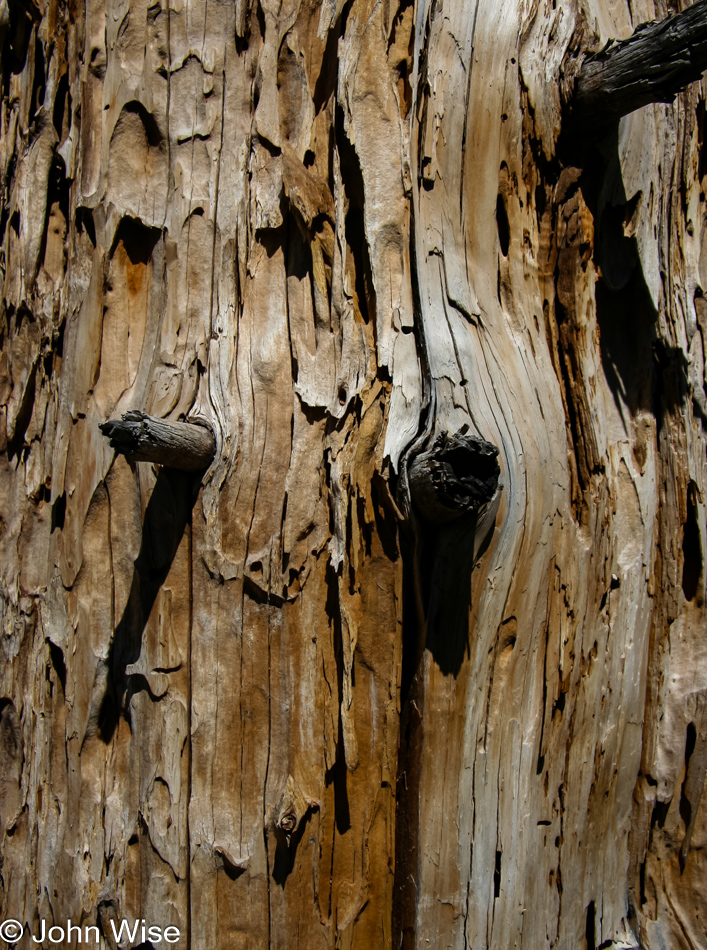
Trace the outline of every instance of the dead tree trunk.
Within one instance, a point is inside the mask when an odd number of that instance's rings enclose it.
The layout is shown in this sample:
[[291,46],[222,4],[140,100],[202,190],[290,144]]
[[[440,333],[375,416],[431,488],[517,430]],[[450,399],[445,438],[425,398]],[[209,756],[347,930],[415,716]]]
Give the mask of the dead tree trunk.
[[[0,912],[22,925],[21,950],[46,926],[99,926],[110,950],[119,921],[179,929],[181,948],[309,948],[707,948],[707,816],[701,800],[707,765],[707,651],[705,603],[707,189],[702,88],[697,83],[668,104],[633,107],[671,96],[702,69],[703,41],[676,47],[675,65],[648,96],[636,44],[677,30],[677,19],[599,52],[669,10],[653,0],[466,0],[273,4],[268,1],[1,0],[0,612],[4,658],[0,691]],[[636,79],[628,92],[603,103],[607,71]],[[680,15],[692,38],[704,18],[702,0]]]

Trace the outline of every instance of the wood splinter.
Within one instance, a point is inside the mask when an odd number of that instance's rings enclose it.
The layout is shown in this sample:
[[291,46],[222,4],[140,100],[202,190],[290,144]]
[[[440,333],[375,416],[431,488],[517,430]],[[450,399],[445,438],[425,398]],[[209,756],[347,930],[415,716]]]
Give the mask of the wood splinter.
[[147,461],[186,471],[201,471],[207,468],[215,458],[216,446],[213,434],[209,428],[202,424],[169,421],[158,419],[138,410],[132,410],[123,414],[120,420],[112,419],[98,425],[102,433],[109,439],[111,448],[124,455],[130,462]]
[[478,437],[466,434],[466,427],[458,433],[450,434],[444,432],[439,434],[430,448],[416,456],[409,468],[409,478],[411,497],[416,507],[427,520],[434,523],[447,523],[463,515],[478,513],[493,500],[497,493],[500,471],[497,458],[498,450],[494,445]]

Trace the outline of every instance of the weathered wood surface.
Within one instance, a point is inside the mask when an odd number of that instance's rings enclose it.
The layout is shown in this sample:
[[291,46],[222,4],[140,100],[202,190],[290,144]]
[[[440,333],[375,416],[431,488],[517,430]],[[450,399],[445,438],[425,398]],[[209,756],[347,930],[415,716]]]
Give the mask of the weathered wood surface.
[[673,101],[677,93],[699,78],[707,68],[707,0],[698,0],[693,5],[658,22],[641,24],[629,38],[618,42],[611,41],[601,52],[583,61],[576,83],[572,104],[580,121],[594,125],[615,121],[635,110],[651,103]]
[[202,471],[210,465],[216,455],[216,444],[212,431],[205,426],[196,424],[157,419],[136,409],[122,414],[121,419],[115,419],[99,424],[99,429],[109,440],[110,446],[131,461],[147,461],[186,471]]
[[[702,89],[633,114],[578,169],[557,153],[567,78],[586,53],[669,10],[648,0],[486,0],[404,3],[92,0],[67,7],[57,0],[2,3],[0,430],[0,597],[4,664],[0,689],[0,911],[25,923],[138,919],[181,928],[184,948],[449,948],[707,947],[705,670],[705,357],[707,269]],[[460,525],[426,525],[405,502],[405,475],[425,446],[464,429],[499,448],[502,491],[485,552]],[[115,458],[98,424],[139,408],[155,418],[199,418],[214,431],[219,450],[195,500],[193,476]]]

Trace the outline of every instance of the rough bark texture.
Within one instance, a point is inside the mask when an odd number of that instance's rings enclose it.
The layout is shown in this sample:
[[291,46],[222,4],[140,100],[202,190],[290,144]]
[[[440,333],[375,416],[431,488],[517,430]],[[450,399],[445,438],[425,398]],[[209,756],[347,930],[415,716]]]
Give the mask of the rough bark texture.
[[[705,602],[707,231],[703,98],[695,85],[673,103],[634,113],[583,153],[562,135],[562,101],[587,52],[675,8],[645,0],[402,0],[154,0],[0,0],[2,265],[0,344],[0,618],[4,656],[0,694],[0,911],[36,929],[38,920],[94,924],[124,918],[180,927],[182,948],[447,948],[707,947],[707,813],[701,800],[707,762],[707,650]],[[471,515],[443,525],[417,516],[407,473],[440,435],[463,432],[497,446],[502,481],[482,533]],[[202,421],[215,433],[216,457],[205,478],[115,456],[98,425],[135,409],[167,421]]]

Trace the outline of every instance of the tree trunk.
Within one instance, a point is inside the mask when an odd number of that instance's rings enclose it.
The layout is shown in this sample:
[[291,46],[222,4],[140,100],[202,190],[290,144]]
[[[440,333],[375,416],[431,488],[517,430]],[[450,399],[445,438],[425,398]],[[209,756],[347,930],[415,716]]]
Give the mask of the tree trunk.
[[[0,324],[0,614],[5,661],[0,690],[0,912],[24,925],[21,950],[46,926],[99,926],[110,949],[121,920],[179,929],[179,948],[396,948],[707,948],[707,813],[700,803],[707,765],[707,654],[704,562],[707,497],[705,111],[699,85],[586,136],[571,116],[572,98],[587,55],[678,8],[657,0],[428,0],[273,3],[269,1],[0,0],[3,303]],[[183,472],[173,457],[115,452],[99,426],[122,417],[198,427],[204,453]]]

